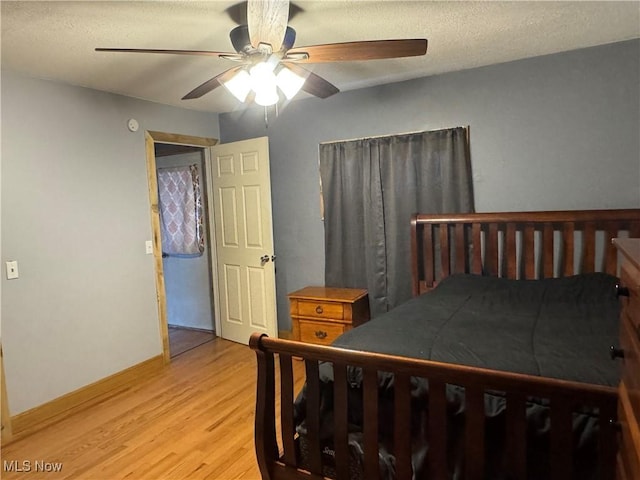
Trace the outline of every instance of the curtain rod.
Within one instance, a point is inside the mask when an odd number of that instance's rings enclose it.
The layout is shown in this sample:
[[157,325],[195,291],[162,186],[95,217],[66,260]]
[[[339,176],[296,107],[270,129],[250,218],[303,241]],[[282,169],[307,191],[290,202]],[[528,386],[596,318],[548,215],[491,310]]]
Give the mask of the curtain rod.
[[449,127],[435,129],[431,130],[426,130],[407,132],[401,133],[380,135],[374,136],[368,136],[364,137],[347,139],[331,141],[324,142],[320,142],[319,145],[325,145],[361,140],[366,140],[389,137],[415,134],[427,132],[434,132],[454,129],[457,128],[463,128],[468,131],[469,129],[469,125],[465,126]]

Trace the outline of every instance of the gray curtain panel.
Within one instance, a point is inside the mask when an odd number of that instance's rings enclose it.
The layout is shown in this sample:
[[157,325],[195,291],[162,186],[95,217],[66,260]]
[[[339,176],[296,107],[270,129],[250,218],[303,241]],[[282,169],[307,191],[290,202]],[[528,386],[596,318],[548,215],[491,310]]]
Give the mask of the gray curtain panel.
[[319,154],[324,206],[325,238],[325,286],[368,288],[372,317],[387,311],[411,297],[410,238],[410,217],[415,213],[457,213],[474,211],[471,167],[468,153],[466,128],[458,128],[321,144]]

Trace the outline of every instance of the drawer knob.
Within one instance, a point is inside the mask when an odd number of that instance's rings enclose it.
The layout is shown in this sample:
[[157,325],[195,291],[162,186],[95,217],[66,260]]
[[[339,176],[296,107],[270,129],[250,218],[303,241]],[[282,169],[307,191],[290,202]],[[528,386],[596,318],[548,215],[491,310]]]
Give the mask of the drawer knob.
[[321,314],[323,313],[323,309],[321,305],[317,306],[315,310],[317,314]]
[[[315,332],[315,336],[320,339],[323,339],[327,337],[327,332],[326,332],[319,330]],[[319,306],[318,308],[320,308]]]
[[616,295],[619,297],[623,296],[625,297],[629,297],[630,295],[629,289],[625,287],[623,287],[619,284],[617,284],[616,287]]
[[610,345],[610,355],[611,359],[622,358],[624,358],[624,350],[616,347],[612,345],[611,347]]

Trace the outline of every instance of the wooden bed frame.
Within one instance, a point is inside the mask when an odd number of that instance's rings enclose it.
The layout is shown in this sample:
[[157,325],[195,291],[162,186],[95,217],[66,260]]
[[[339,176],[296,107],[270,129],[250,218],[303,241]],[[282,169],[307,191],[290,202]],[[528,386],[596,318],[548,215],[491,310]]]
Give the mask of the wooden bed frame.
[[[446,479],[446,384],[463,385],[466,399],[464,450],[466,479],[482,479],[484,470],[484,392],[490,390],[505,392],[507,401],[508,467],[512,479],[526,479],[526,397],[548,398],[551,406],[550,460],[553,479],[572,478],[572,413],[577,407],[598,408],[600,413],[598,442],[601,462],[600,479],[615,479],[615,459],[617,447],[617,392],[615,388],[409,358],[300,343],[253,334],[249,344],[256,353],[258,373],[255,426],[255,447],[262,479],[323,479],[319,432],[319,362],[332,362],[334,366],[335,465],[338,479],[349,479],[349,457],[347,441],[347,365],[363,368],[364,450],[364,479],[375,479],[379,476],[377,374],[381,371],[394,373],[394,453],[396,460],[396,479],[410,479],[412,474],[410,437],[410,376],[424,377],[429,380],[427,432],[430,446],[427,462],[430,480]],[[617,274],[619,261],[610,239],[623,235],[640,238],[640,209],[619,210],[564,211],[439,215],[416,215],[411,222],[413,294],[418,295],[431,289],[443,278],[453,273],[479,273],[517,279],[545,278],[597,271]],[[293,409],[294,395],[294,357],[304,359],[307,387],[307,440],[309,447],[308,468],[298,465]]]

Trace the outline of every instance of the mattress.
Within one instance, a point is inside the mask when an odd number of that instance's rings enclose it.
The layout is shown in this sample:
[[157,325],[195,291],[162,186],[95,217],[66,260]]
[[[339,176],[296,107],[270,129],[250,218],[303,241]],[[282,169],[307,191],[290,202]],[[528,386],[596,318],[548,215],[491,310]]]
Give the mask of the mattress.
[[[615,387],[619,380],[618,366],[609,358],[609,346],[618,342],[619,304],[616,294],[617,278],[600,272],[562,278],[538,280],[513,280],[473,275],[454,275],[446,278],[434,289],[340,336],[332,345],[343,348],[396,355]],[[549,410],[544,399],[530,398],[527,403],[529,479],[548,478]],[[487,462],[486,478],[502,479],[505,403],[500,391],[485,395]],[[588,479],[595,472],[597,460],[597,412],[581,411],[574,413],[574,470],[580,478]],[[423,378],[412,378],[412,429],[414,478],[423,478],[428,445],[422,431],[422,420],[427,414],[428,381]],[[464,388],[448,384],[448,449],[451,478],[459,478],[463,470],[460,444],[464,421]],[[362,428],[362,371],[357,368],[349,368],[349,441],[353,464],[362,462],[361,432]],[[330,363],[320,364],[321,396],[321,439],[324,452],[332,452],[332,393],[333,371]],[[379,427],[381,478],[393,478],[392,427],[388,421],[382,421]],[[391,374],[379,373],[379,417],[393,418],[393,378]],[[305,387],[296,400],[294,413],[301,444],[305,444]]]

